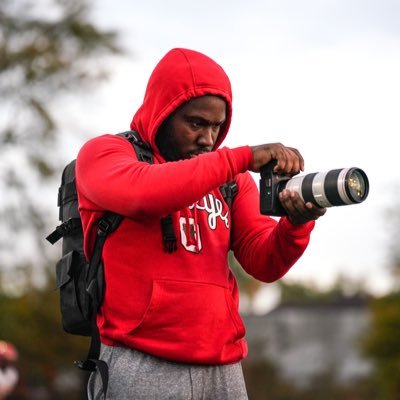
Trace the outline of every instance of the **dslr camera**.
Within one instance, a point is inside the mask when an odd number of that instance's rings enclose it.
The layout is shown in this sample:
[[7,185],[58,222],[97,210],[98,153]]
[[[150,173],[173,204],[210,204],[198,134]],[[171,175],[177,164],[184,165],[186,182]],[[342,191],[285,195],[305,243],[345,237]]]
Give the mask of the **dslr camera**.
[[291,177],[284,175],[276,174],[273,170],[276,164],[276,159],[261,168],[260,189],[260,210],[261,214],[273,216],[283,216],[287,214],[280,202],[278,195],[282,190],[287,189],[298,193],[304,202],[310,202],[322,208],[361,203],[367,198],[369,190],[369,183],[368,178],[364,171],[357,167],[336,169],[325,172],[319,172]]

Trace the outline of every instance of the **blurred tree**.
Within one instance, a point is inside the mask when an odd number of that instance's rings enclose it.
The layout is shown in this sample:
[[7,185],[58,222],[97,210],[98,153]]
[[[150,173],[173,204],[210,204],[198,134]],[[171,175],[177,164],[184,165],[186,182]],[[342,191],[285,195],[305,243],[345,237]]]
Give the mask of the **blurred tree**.
[[36,260],[37,265],[43,263],[46,254],[41,253],[46,221],[48,203],[42,200],[47,188],[51,188],[50,194],[55,197],[56,184],[51,180],[61,167],[60,163],[65,161],[57,150],[60,139],[54,111],[51,107],[53,101],[68,93],[93,88],[95,83],[107,76],[99,60],[108,55],[123,53],[118,46],[116,33],[102,30],[89,21],[89,0],[48,0],[44,1],[26,0],[0,0],[0,94],[1,106],[0,129],[0,242],[0,271],[8,265],[7,276],[8,283],[15,266]]
[[[388,222],[387,227],[389,234],[389,267],[392,273],[393,279],[393,284],[396,290],[400,290],[400,248],[399,244],[400,240],[400,214],[398,204],[394,204],[393,206],[389,208],[386,212],[386,218]],[[394,189],[394,193],[399,193],[400,189],[400,185],[396,185]]]
[[83,398],[84,384],[86,376],[73,365],[73,361],[85,358],[89,343],[88,339],[63,333],[60,318],[58,293],[55,289],[55,283],[53,277],[49,276],[47,287],[37,288],[32,286],[22,294],[15,296],[4,294],[0,296],[0,338],[7,340],[14,344],[20,353],[18,365],[21,377],[19,387],[11,399],[31,399],[36,398],[34,394],[40,391],[42,398],[79,400]]
[[[65,159],[60,148],[61,139],[56,116],[57,110],[53,102],[72,92],[76,96],[86,90],[91,90],[108,76],[104,67],[107,57],[124,53],[117,43],[116,32],[102,30],[90,21],[90,0],[0,0],[0,98],[1,102],[0,129],[0,338],[9,340],[16,345],[20,353],[21,386],[11,399],[82,399],[80,381],[83,375],[73,367],[72,361],[87,355],[88,339],[65,334],[61,328],[58,293],[55,289],[53,273],[46,275],[46,271],[54,271],[54,264],[49,261],[43,246],[49,224],[53,229],[55,212],[49,212],[47,195],[56,212],[55,200],[61,172]],[[41,288],[34,285],[39,275],[43,279]],[[40,274],[33,266],[41,266]]]
[[293,282],[282,280],[278,281],[278,285],[281,291],[281,295],[280,304],[320,304],[333,303],[337,301],[342,303],[347,299],[353,301],[357,299],[361,301],[369,299],[371,296],[364,287],[362,282],[354,281],[344,276],[338,276],[331,286],[325,289],[322,289],[317,286],[310,283]]
[[279,374],[279,369],[267,359],[266,359],[262,361],[250,362],[244,359],[243,366],[243,370],[249,399],[254,400],[358,400],[389,400],[389,398],[381,397],[377,397],[376,392],[367,379],[352,382],[345,385],[339,383],[334,379],[334,375],[329,372],[322,373],[314,379],[310,385],[305,387],[297,386]]
[[363,342],[365,353],[374,362],[374,381],[379,393],[378,399],[392,400],[396,400],[400,399],[400,290],[400,250],[399,246],[400,236],[400,213],[397,206],[392,208],[387,211],[388,221],[387,227],[390,233],[389,254],[389,258],[390,262],[389,267],[392,273],[393,279],[393,291],[374,300],[371,305],[371,327],[366,333]]
[[[345,276],[338,276],[330,287],[323,289],[309,282],[299,282],[287,280],[283,277],[276,282],[276,287],[279,291],[279,304],[304,304],[329,303],[349,301],[359,301],[363,302],[369,299],[371,296],[362,281],[352,280]],[[241,295],[242,300],[245,299],[244,303],[249,303],[242,311],[248,313],[253,311],[257,293],[264,285],[268,285],[257,280],[245,272],[234,256],[233,252],[229,252],[228,257],[229,264],[237,280]]]
[[400,399],[400,299],[400,292],[396,291],[374,301],[371,308],[372,314],[372,321],[370,329],[365,337],[364,344],[365,353],[374,361],[374,380],[380,393],[378,399],[392,400],[396,400]]
[[250,275],[242,268],[240,264],[235,257],[231,250],[228,254],[228,261],[229,265],[237,280],[240,291],[242,297],[246,297],[248,301],[249,305],[249,309],[251,310],[257,291],[262,287],[263,283],[257,280]]

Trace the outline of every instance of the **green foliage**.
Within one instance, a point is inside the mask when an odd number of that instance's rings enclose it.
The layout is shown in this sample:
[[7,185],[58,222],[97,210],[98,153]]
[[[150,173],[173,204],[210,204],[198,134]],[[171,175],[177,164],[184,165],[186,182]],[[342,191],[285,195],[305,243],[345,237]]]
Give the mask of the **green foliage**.
[[324,304],[337,302],[342,302],[348,299],[368,299],[370,296],[364,288],[362,284],[358,282],[354,282],[347,278],[343,277],[339,277],[330,288],[322,289],[310,283],[292,282],[281,280],[278,282],[281,292],[281,304]]
[[[58,393],[57,384],[61,371],[71,370],[75,373],[74,361],[81,359],[85,356],[89,344],[88,339],[67,334],[62,330],[59,307],[59,293],[55,289],[55,282],[49,279],[47,286],[40,289],[33,287],[17,296],[1,294],[0,299],[0,338],[10,341],[16,346],[20,354],[18,366],[22,376],[20,386],[24,386],[29,393],[36,388],[43,387],[52,394],[52,398],[62,399],[62,393]],[[82,385],[76,385],[69,390],[75,390],[77,397]],[[86,377],[77,370],[77,380]],[[31,398],[28,394],[23,398]],[[71,399],[75,398],[69,393]]]
[[43,2],[32,0],[0,0],[0,93],[1,109],[0,130],[0,190],[2,197],[0,208],[0,269],[21,262],[14,255],[21,255],[25,243],[32,243],[32,251],[40,264],[43,260],[43,241],[49,214],[43,197],[50,187],[54,194],[57,185],[51,179],[59,173],[64,160],[60,146],[60,135],[55,114],[54,103],[64,95],[72,92],[76,95],[83,90],[93,89],[95,84],[106,77],[105,57],[123,52],[117,44],[116,32],[101,30],[89,21],[89,0],[50,0]]
[[277,368],[270,362],[266,359],[262,361],[252,362],[248,359],[242,363],[243,367],[243,372],[245,379],[247,392],[250,400],[262,400],[266,399],[270,400],[285,399],[289,399],[293,400],[293,397],[287,397],[293,395],[295,389],[287,382],[280,378]]
[[[61,169],[65,161],[64,149],[60,146],[61,136],[57,119],[56,103],[71,92],[75,97],[84,91],[93,90],[101,80],[107,79],[107,57],[123,53],[117,42],[117,32],[100,29],[90,21],[90,0],[49,0],[45,1],[25,0],[0,0],[0,97],[1,103],[0,138],[0,338],[14,342],[20,353],[19,368],[22,375],[19,394],[15,394],[12,398],[24,399],[43,398],[40,394],[34,396],[32,389],[44,388],[52,399],[78,399],[83,385],[71,384],[69,392],[64,397],[60,391],[60,376],[68,377],[74,370],[73,361],[85,357],[89,343],[87,338],[77,337],[64,333],[61,326],[59,306],[59,293],[55,289],[54,278],[54,257],[47,250],[53,250],[44,240],[49,228],[55,225],[57,187]],[[54,208],[54,212],[49,212],[50,201]],[[78,377],[85,376],[77,370]]]
[[294,385],[289,381],[280,376],[279,371],[272,363],[266,360],[255,362],[250,362],[246,359],[243,363],[243,371],[249,398],[251,400],[386,400],[385,396],[381,398],[377,397],[375,389],[368,379],[359,380],[345,385],[338,384],[331,373],[327,372],[315,377],[312,383],[306,387],[299,387]]
[[[86,0],[52,0],[46,5],[27,0],[18,2],[3,0],[0,4],[0,84],[3,107],[9,112],[8,117],[1,128],[1,147],[3,152],[10,146],[17,146],[23,149],[28,160],[34,164],[37,158],[43,167],[47,157],[38,158],[48,153],[48,146],[56,140],[56,122],[49,107],[51,101],[70,90],[87,89],[89,84],[94,83],[105,77],[105,71],[98,59],[110,53],[117,53],[121,51],[117,45],[115,32],[101,31],[88,21],[88,5]],[[39,173],[46,176],[51,170],[50,166],[39,168]],[[22,122],[19,117],[24,117]],[[45,151],[40,152],[41,147]]]
[[[386,210],[387,224],[388,233],[390,238],[389,241],[389,248],[390,270],[392,272],[393,280],[394,287],[398,290],[400,287],[400,249],[399,245],[400,239],[400,214],[398,204],[394,204]],[[396,185],[392,189],[394,193],[398,193],[400,189],[400,185]]]
[[229,265],[236,278],[240,290],[242,294],[248,297],[250,301],[253,299],[256,293],[259,289],[261,287],[262,283],[246,273],[237,260],[231,250],[228,254],[228,259]]
[[364,345],[365,354],[375,363],[375,371],[374,380],[380,392],[380,399],[391,400],[395,400],[400,399],[400,296],[400,292],[394,292],[373,301],[371,309],[372,315],[371,327],[365,336]]
[[390,266],[393,278],[394,287],[393,291],[379,298],[374,299],[371,305],[371,325],[369,330],[365,334],[363,344],[363,348],[366,356],[370,358],[374,364],[373,382],[378,391],[377,399],[388,400],[400,400],[400,291],[399,287],[400,283],[400,252],[399,248],[400,228],[400,214],[398,210],[398,206],[396,205],[386,211],[388,219],[388,230],[390,234],[389,252]]

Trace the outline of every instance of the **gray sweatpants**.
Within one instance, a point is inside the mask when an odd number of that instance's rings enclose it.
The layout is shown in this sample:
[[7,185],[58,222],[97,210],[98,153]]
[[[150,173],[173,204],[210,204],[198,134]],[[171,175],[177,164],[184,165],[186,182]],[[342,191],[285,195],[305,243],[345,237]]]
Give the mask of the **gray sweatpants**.
[[[248,400],[244,381],[241,364],[211,366],[195,365],[169,362],[132,349],[102,345],[101,350],[101,358],[109,365],[109,382],[107,396],[107,400],[242,400]],[[88,384],[88,400],[103,400],[101,379],[98,373],[91,373]]]

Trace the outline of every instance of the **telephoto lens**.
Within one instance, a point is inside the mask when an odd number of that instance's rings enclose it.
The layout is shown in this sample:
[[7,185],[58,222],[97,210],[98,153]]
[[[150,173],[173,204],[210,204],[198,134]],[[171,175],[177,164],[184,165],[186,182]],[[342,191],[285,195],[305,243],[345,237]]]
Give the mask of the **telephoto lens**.
[[326,207],[355,204],[363,201],[367,198],[369,187],[367,175],[361,169],[352,167],[354,168],[348,168],[331,170],[327,172],[312,173],[307,175],[294,177],[287,181],[286,187],[288,190],[298,192],[304,202],[311,202],[320,207]]
[[291,178],[273,173],[273,165],[269,164],[261,169],[260,192],[260,210],[262,214],[278,216],[286,215],[285,211],[281,205],[278,196],[280,191],[287,189],[298,193],[304,202],[311,202],[316,205],[323,208],[361,203],[367,198],[369,190],[369,182],[366,173],[361,169],[356,167],[348,168],[336,169],[325,172],[320,172],[297,176]]

